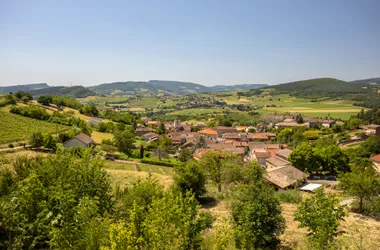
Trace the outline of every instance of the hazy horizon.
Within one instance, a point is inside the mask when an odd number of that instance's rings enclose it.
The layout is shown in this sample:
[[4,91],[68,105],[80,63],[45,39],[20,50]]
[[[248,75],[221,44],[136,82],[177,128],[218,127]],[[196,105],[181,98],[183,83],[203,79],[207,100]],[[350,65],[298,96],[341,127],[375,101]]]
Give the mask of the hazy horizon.
[[64,86],[77,85],[90,86],[119,81],[147,81],[153,79],[167,79],[195,83],[207,86],[251,84],[266,84],[271,85],[313,78],[330,77],[346,81],[376,77],[380,76],[380,40],[379,17],[380,1],[375,0],[359,1],[309,1],[293,0],[256,2],[248,0],[234,1],[199,1],[179,2],[157,1],[114,1],[110,2],[96,1],[14,1],[4,0],[0,4],[0,86],[22,85],[36,83],[47,83],[51,86]]

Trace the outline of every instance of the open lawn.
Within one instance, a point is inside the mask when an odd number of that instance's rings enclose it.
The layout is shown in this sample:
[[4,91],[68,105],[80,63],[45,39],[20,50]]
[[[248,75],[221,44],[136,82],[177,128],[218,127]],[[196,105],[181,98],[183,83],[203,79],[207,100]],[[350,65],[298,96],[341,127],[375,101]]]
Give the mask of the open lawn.
[[130,163],[112,162],[106,162],[106,169],[111,178],[111,180],[113,185],[118,185],[122,188],[127,187],[131,185],[139,179],[145,179],[150,175],[158,180],[160,184],[167,188],[173,183],[172,177],[172,173],[173,169],[168,167],[159,166],[144,164],[135,163],[137,164]]
[[1,109],[0,112],[0,144],[20,141],[29,139],[32,133],[39,131],[43,133],[55,133],[70,129],[69,128],[71,127],[51,123],[44,121],[34,119],[10,113]]
[[113,135],[110,133],[104,133],[93,130],[92,134],[91,135],[91,136],[94,140],[96,143],[102,143],[100,142],[104,139],[108,139],[111,140],[113,139]]

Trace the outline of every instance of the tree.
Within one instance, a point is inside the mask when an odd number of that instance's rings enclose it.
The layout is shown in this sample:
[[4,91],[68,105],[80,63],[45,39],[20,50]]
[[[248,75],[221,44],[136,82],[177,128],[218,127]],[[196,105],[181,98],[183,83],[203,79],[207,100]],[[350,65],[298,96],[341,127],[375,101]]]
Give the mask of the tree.
[[144,154],[145,146],[146,145],[142,144],[140,146],[139,158],[141,159],[144,158]]
[[185,163],[186,162],[192,159],[192,154],[190,150],[186,149],[182,149],[179,153],[178,160]]
[[49,133],[45,135],[44,140],[44,147],[49,149],[53,149],[51,150],[55,151],[57,147],[57,142],[56,138],[55,138]]
[[168,154],[167,149],[164,147],[160,145],[160,146],[157,147],[154,152],[154,155],[158,157],[161,162],[162,158],[167,158]]
[[345,127],[346,128],[349,130],[353,130],[358,128],[361,123],[362,123],[360,119],[355,117],[352,117],[346,122]]
[[40,132],[33,132],[29,140],[29,143],[32,148],[39,148],[44,145],[44,138],[42,133]]
[[204,173],[197,162],[193,161],[190,161],[185,164],[180,165],[175,167],[174,185],[180,189],[183,194],[185,194],[189,191],[193,192],[197,199],[206,192],[205,186],[206,178]]
[[[23,157],[14,162],[12,168],[12,182],[6,194],[2,194],[0,198],[0,246],[6,246],[10,249],[83,249],[84,242],[80,243],[87,224],[94,221],[96,217],[112,211],[113,203],[110,195],[111,189],[109,177],[103,166],[103,161],[91,154],[91,150],[82,150],[74,154],[70,151],[65,152],[58,150],[57,154],[46,157],[33,158]],[[9,237],[4,238],[5,234]]]
[[117,152],[117,148],[114,145],[110,144],[101,144],[101,149],[106,152],[106,156],[107,155],[113,154],[116,150]]
[[207,148],[207,144],[205,140],[204,136],[200,136],[196,142],[196,144],[194,146],[195,149],[202,148]]
[[352,168],[351,167],[352,171],[344,174],[339,178],[340,182],[339,186],[343,191],[349,195],[355,196],[359,201],[359,212],[364,212],[363,203],[364,199],[365,200],[371,201],[373,197],[374,197],[380,194],[380,178],[377,174],[375,169],[372,167],[372,163],[369,159],[363,158],[357,158],[355,160],[355,164]]
[[319,159],[317,159],[314,153],[313,149],[311,145],[307,143],[302,143],[297,146],[289,156],[289,160],[293,166],[301,170],[306,172],[311,173],[319,169]]
[[295,219],[300,222],[299,228],[305,228],[309,231],[308,235],[310,244],[312,245],[313,249],[325,249],[334,243],[334,238],[340,233],[338,230],[339,225],[345,214],[344,208],[339,205],[339,200],[333,196],[327,196],[324,192],[324,188],[319,188],[314,195],[304,200],[298,207],[294,215]]
[[360,145],[360,148],[359,153],[361,157],[369,157],[372,155],[379,154],[380,152],[380,137],[378,136],[370,136],[367,140]]
[[157,133],[161,135],[162,135],[166,133],[166,129],[164,124],[162,121],[157,129]]
[[263,170],[259,164],[249,164],[247,174],[249,181],[244,184],[240,184],[234,193],[234,197],[231,206],[231,211],[234,229],[236,247],[239,249],[261,249],[266,248],[271,249],[275,249],[280,242],[278,238],[284,231],[285,227],[285,221],[281,213],[281,207],[279,202],[274,195],[274,191],[263,179]]
[[222,183],[229,180],[229,174],[234,173],[234,171],[230,171],[237,168],[242,167],[242,160],[239,156],[227,151],[209,151],[204,154],[200,157],[199,163],[201,167],[205,172],[207,178],[212,181],[217,185],[219,193],[222,189]]
[[128,155],[129,157],[132,153],[132,152],[134,145],[133,145],[135,141],[135,133],[132,127],[127,127],[124,131],[120,132],[121,131],[117,131],[114,135],[114,143],[116,147],[117,147],[119,151],[124,153]]
[[332,145],[327,147],[314,149],[314,153],[317,157],[318,160],[319,158],[319,163],[320,163],[323,171],[328,171],[333,174],[335,174],[339,172],[345,172],[349,170],[349,166],[348,165],[349,161],[349,157],[348,156],[339,146],[335,145]]
[[277,140],[282,143],[289,143],[290,141],[291,135],[293,134],[293,130],[290,128],[286,128],[282,130],[278,133],[277,138]]
[[48,106],[52,103],[52,97],[47,95],[45,96],[39,96],[37,100],[37,102],[43,105]]
[[304,123],[304,120],[302,114],[297,114],[295,119],[298,124]]

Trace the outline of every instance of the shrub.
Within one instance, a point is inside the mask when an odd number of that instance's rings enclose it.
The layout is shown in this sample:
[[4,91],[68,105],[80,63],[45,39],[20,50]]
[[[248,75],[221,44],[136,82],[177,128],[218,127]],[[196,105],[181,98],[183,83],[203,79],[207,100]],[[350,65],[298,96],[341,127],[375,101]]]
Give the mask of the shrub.
[[9,148],[14,148],[14,145],[13,144],[9,144]]
[[276,193],[276,197],[281,201],[283,202],[290,203],[298,204],[298,203],[302,202],[302,196],[300,192],[301,191],[293,190],[283,190],[279,191]]
[[171,167],[175,167],[177,164],[171,162],[167,162],[159,161],[151,159],[141,159],[141,163],[144,163],[154,165],[164,166]]

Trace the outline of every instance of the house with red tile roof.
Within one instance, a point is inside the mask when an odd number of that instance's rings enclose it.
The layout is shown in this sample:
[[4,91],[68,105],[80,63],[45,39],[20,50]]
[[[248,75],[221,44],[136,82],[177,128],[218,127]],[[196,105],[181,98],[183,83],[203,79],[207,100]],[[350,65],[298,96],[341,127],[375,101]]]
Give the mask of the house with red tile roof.
[[380,173],[380,154],[376,155],[370,158],[370,159],[373,163],[373,167],[374,167],[376,171]]

